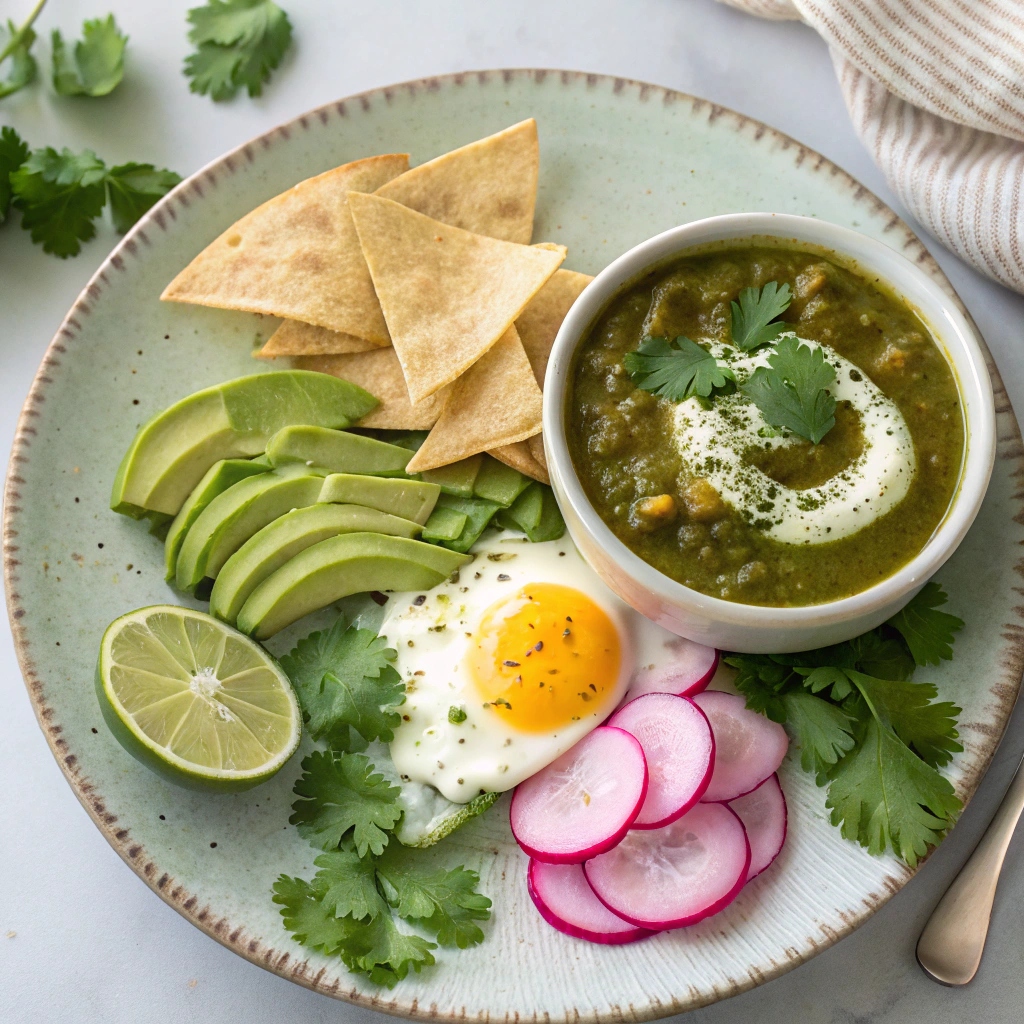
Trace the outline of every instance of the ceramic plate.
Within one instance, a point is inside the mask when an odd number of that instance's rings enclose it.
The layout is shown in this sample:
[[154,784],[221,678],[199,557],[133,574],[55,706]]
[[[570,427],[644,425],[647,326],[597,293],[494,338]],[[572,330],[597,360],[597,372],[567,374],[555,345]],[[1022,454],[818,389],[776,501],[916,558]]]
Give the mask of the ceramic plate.
[[[892,858],[870,856],[828,824],[822,791],[791,760],[782,769],[792,828],[781,859],[724,912],[695,927],[623,947],[602,947],[567,938],[545,924],[529,902],[524,879],[526,860],[510,838],[505,801],[448,841],[446,859],[476,868],[495,904],[485,943],[466,951],[439,950],[439,964],[388,992],[348,973],[338,961],[309,953],[290,939],[269,896],[278,873],[311,876],[313,852],[287,823],[297,759],[267,785],[237,797],[200,797],[167,785],[128,757],[104,727],[93,691],[94,662],[103,628],[115,617],[138,606],[180,599],[163,582],[162,548],[142,526],[108,511],[109,487],[121,456],[142,419],[196,389],[259,369],[249,351],[276,323],[244,314],[160,303],[157,295],[176,272],[237,217],[302,179],[363,155],[407,149],[418,163],[532,115],[539,123],[542,157],[536,238],[568,244],[568,267],[593,274],[633,244],[672,225],[713,214],[761,209],[811,215],[856,228],[900,250],[949,289],[941,271],[905,224],[868,191],[824,158],[761,124],[699,99],[652,86],[598,76],[562,72],[504,71],[433,79],[367,93],[314,111],[228,154],[181,185],[140,222],[102,266],[66,319],[46,355],[22,413],[7,482],[4,538],[8,603],[21,664],[42,729],[71,786],[111,845],[156,893],[201,929],[254,963],[321,992],[398,1014],[452,1018],[642,1020],[696,1007],[744,990],[790,969],[850,932],[911,878],[911,872]],[[955,662],[921,674],[964,708],[960,727],[965,749],[948,771],[961,798],[969,799],[988,765],[1017,693],[1024,654],[1018,571],[1024,523],[1017,491],[1022,464],[1021,436],[994,367],[1000,453],[984,509],[966,541],[941,573],[953,611],[966,619]]]

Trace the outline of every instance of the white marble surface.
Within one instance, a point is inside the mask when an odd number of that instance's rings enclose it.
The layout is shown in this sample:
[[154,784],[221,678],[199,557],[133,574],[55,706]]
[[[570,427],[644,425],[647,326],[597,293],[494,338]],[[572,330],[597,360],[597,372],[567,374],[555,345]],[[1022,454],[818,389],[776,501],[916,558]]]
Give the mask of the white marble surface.
[[[320,103],[387,83],[458,70],[512,66],[580,69],[642,79],[698,94],[764,120],[827,155],[900,210],[849,124],[824,44],[800,24],[759,22],[708,0],[340,0],[280,0],[292,17],[297,41],[263,98],[218,105],[189,93],[179,68],[187,49],[184,1],[65,0],[51,3],[40,21],[39,54],[48,62],[47,36],[53,26],[73,35],[83,19],[112,9],[130,38],[126,83],[106,101],[58,99],[45,84],[0,102],[0,123],[11,123],[33,144],[94,148],[107,161],[147,160],[188,174],[229,148]],[[185,922],[151,893],[108,847],[68,789],[35,723],[5,625],[0,642],[0,1019],[10,1022],[274,1022],[354,1021],[382,1024],[385,1019],[305,991],[232,955]],[[987,955],[975,983],[963,990],[944,989],[925,978],[912,957],[916,937],[929,911],[990,818],[1024,746],[1024,715],[1019,708],[988,777],[955,831],[913,882],[856,933],[803,967],[755,991],[691,1014],[687,1023],[916,1024],[1009,1024],[1024,1018],[1024,923],[1018,909],[1024,894],[1024,839],[1013,843],[997,899]],[[107,229],[76,258],[64,262],[43,254],[16,225],[0,227],[0,439],[9,450],[19,408],[48,341],[75,297],[116,239]],[[992,283],[929,243],[989,341],[1017,409],[1024,408],[1024,299]],[[2,14],[18,17],[31,0],[5,0]]]

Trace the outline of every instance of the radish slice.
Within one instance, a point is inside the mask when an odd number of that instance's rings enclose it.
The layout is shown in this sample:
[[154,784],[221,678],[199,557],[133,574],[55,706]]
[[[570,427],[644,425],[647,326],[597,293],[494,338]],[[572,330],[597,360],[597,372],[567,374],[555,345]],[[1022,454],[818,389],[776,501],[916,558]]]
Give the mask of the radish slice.
[[787,832],[787,804],[776,773],[752,791],[730,802],[729,806],[738,816],[744,825],[751,848],[751,858],[746,881],[750,880],[765,870],[776,858],[782,850]]
[[648,770],[641,745],[633,736],[621,729],[603,726],[595,729],[559,758],[516,788],[511,804],[510,821],[513,834],[523,850],[535,859],[551,863],[577,863],[604,852],[617,844],[629,829],[643,804],[648,788]]
[[719,664],[719,651],[683,638],[679,638],[671,644],[674,655],[672,662],[661,666],[642,669],[635,675],[627,694],[627,701],[650,692],[670,693],[680,696],[691,696],[706,689]]
[[702,798],[704,802],[730,801],[754,789],[778,769],[788,749],[789,738],[782,726],[746,708],[744,699],[737,695],[719,691],[707,691],[692,698],[707,717],[714,733],[716,754],[713,776]]
[[632,830],[616,848],[584,863],[585,876],[597,897],[614,913],[639,927],[661,930],[693,924],[723,909],[732,901],[745,883],[750,860],[750,847],[741,820],[726,804],[698,804],[674,823],[657,830]]
[[568,935],[602,944],[623,944],[651,935],[649,930],[633,926],[606,908],[594,894],[586,880],[582,866],[578,864],[553,864],[530,860],[527,877],[529,894],[544,919],[556,929]]
[[699,800],[709,785],[715,760],[715,745],[710,724],[702,711],[689,699],[665,693],[648,693],[627,703],[614,714],[607,724],[627,731],[640,742],[648,766],[649,784],[646,799],[632,827],[647,829],[659,828],[677,819]]

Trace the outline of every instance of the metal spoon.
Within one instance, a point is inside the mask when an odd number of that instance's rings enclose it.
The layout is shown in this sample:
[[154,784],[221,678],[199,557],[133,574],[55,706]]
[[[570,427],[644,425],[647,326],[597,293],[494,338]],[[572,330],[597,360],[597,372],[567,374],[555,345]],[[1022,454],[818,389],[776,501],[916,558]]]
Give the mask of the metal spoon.
[[917,959],[923,970],[935,980],[949,986],[965,985],[973,979],[979,967],[986,941],[995,894],[1005,854],[1024,807],[1024,760],[1022,760],[993,819],[981,840],[934,910],[921,935],[917,947]]

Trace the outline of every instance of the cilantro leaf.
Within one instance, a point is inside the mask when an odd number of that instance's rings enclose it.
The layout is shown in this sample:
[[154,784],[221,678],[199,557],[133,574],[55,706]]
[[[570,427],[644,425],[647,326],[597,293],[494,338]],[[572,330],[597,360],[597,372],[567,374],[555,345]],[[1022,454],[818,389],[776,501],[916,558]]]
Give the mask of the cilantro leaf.
[[111,168],[106,178],[112,218],[115,228],[123,234],[159,199],[182,180],[174,171],[156,168],[151,164],[143,164],[131,162]]
[[840,826],[844,837],[858,842],[875,855],[889,847],[911,866],[942,838],[960,809],[960,803],[948,781],[911,751],[893,731],[871,718],[857,748],[839,761],[829,775],[829,788],[826,804],[831,810],[832,824]]
[[228,99],[244,86],[251,97],[261,95],[263,84],[269,80],[271,71],[277,67],[291,42],[292,28],[286,13],[270,0],[207,0],[206,6],[190,9],[187,17],[192,27],[188,38],[198,49],[185,60],[185,75],[190,78],[190,91],[210,95],[216,101]]
[[78,254],[82,242],[90,240],[95,234],[94,221],[101,213],[105,200],[105,165],[90,149],[76,155],[66,148],[59,153],[50,146],[33,152],[20,168],[9,176],[15,204],[22,211],[22,227],[30,231],[33,241],[42,245],[45,251],[64,258]]
[[83,38],[74,44],[73,55],[66,47],[61,33],[57,29],[52,31],[53,79],[54,90],[60,95],[100,97],[107,95],[121,82],[124,74],[124,53],[128,38],[120,32],[111,13],[106,19],[86,20],[83,25]]
[[906,680],[910,678],[916,666],[908,647],[901,636],[882,626],[850,641],[845,646],[853,656],[849,666],[868,675],[884,679]]
[[315,633],[302,640],[280,663],[293,684],[313,739],[328,738],[335,749],[365,748],[365,741],[377,739],[389,742],[401,717],[394,709],[404,702],[404,684],[391,663],[397,653],[388,647],[386,638],[377,636],[373,631],[349,626],[342,615],[330,629]]
[[379,856],[388,842],[387,830],[393,829],[402,814],[396,800],[401,791],[375,772],[373,764],[362,754],[315,751],[302,760],[303,776],[295,783],[294,792],[305,799],[294,802],[290,823],[297,825],[301,835],[315,845],[327,850],[337,848],[350,830],[358,855],[363,857],[368,849]]
[[637,351],[625,354],[623,363],[637,387],[678,403],[693,395],[709,397],[714,389],[725,386],[727,381],[735,380],[732,370],[718,362],[712,354],[685,336],[678,336],[673,343],[663,338],[644,337]]
[[410,967],[418,973],[422,967],[431,965],[436,962],[430,951],[436,948],[435,944],[419,936],[403,932],[398,929],[391,914],[383,914],[363,926],[342,950],[343,958],[350,969],[363,970],[374,983],[391,987],[408,975]]
[[742,351],[751,351],[762,345],[775,340],[781,332],[790,328],[784,323],[771,323],[788,309],[792,298],[789,285],[773,281],[767,283],[761,290],[751,287],[743,289],[739,295],[739,302],[731,301],[732,333],[733,344]]
[[831,698],[836,701],[843,701],[853,690],[853,686],[846,671],[840,667],[827,665],[810,668],[796,668],[797,673],[804,676],[804,684],[814,695],[825,689],[831,688]]
[[5,219],[10,207],[12,198],[12,192],[10,180],[10,174],[17,169],[27,160],[29,153],[29,147],[20,137],[13,127],[5,126],[0,131],[0,223]]
[[339,949],[351,941],[362,925],[351,918],[338,918],[332,909],[324,903],[325,890],[322,885],[281,874],[273,886],[273,902],[281,907],[280,911],[286,928],[299,943],[329,954],[337,953]]
[[801,752],[801,767],[818,776],[827,771],[855,746],[852,720],[842,709],[822,698],[807,693],[791,692],[782,697],[787,716],[787,724]]
[[764,715],[773,721],[784,723],[787,717],[785,705],[780,696],[783,689],[793,676],[791,669],[778,663],[772,656],[760,655],[726,654],[724,662],[737,670],[735,685],[746,700],[747,707]]
[[356,920],[373,919],[383,913],[389,913],[388,906],[376,886],[376,868],[374,860],[369,857],[361,857],[348,845],[338,850],[321,854],[314,862],[319,869],[314,879],[314,885],[323,893],[322,900],[326,908],[339,917],[350,916]]
[[951,614],[936,610],[948,600],[941,585],[933,581],[926,584],[918,594],[899,612],[887,622],[903,636],[917,665],[939,664],[941,660],[951,660],[954,634],[965,626],[963,620]]
[[759,367],[739,389],[761,410],[765,419],[771,426],[785,428],[817,444],[834,425],[836,401],[826,388],[835,381],[835,370],[825,359],[821,348],[802,344],[795,336],[782,339],[768,359],[769,367]]
[[31,26],[31,17],[29,22],[20,29],[9,19],[6,28],[0,24],[0,65],[9,60],[4,77],[0,78],[0,98],[10,95],[22,89],[34,80],[37,70],[37,64],[30,51],[37,37]]
[[402,917],[416,922],[435,935],[442,946],[456,946],[463,949],[482,941],[484,936],[476,921],[488,920],[492,901],[475,890],[480,880],[478,874],[463,867],[446,870],[442,868],[431,870],[423,865],[422,856],[389,847],[379,864],[377,871],[389,901]]

